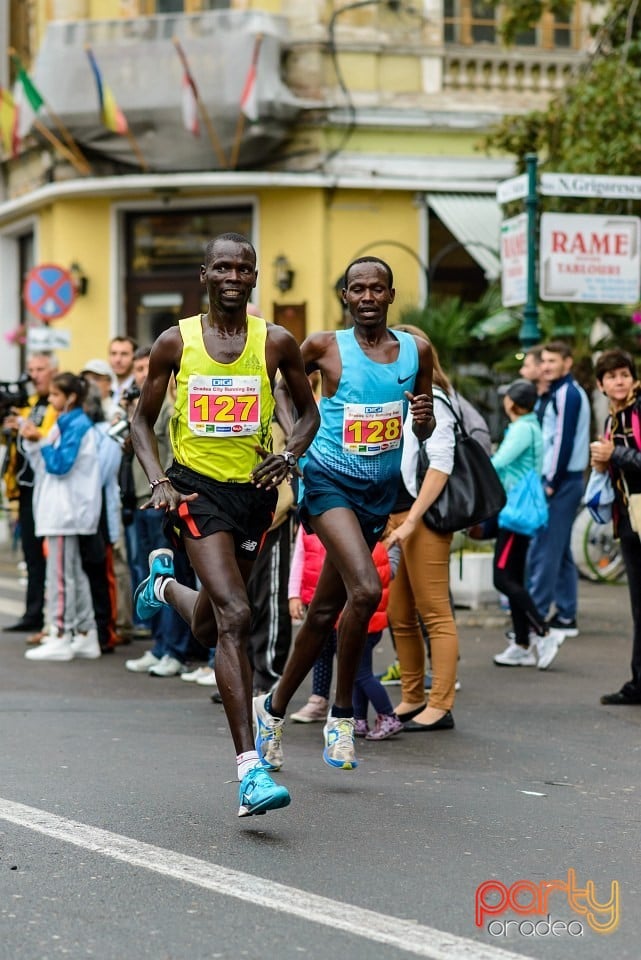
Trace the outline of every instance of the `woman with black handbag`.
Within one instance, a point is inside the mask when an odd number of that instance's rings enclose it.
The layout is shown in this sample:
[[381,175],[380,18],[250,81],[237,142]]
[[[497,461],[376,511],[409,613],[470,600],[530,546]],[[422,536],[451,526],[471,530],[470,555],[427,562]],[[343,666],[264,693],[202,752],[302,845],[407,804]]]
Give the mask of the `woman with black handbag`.
[[[429,732],[454,728],[453,708],[458,654],[458,636],[449,596],[449,558],[452,533],[437,532],[424,525],[423,515],[445,488],[454,463],[456,418],[451,403],[456,403],[455,394],[438,360],[436,351],[433,347],[433,370],[435,430],[425,445],[429,459],[429,466],[419,490],[416,477],[420,446],[411,429],[411,421],[405,424],[403,433],[405,438],[397,502],[388,522],[385,544],[388,548],[397,543],[401,548],[401,558],[395,578],[391,581],[388,614],[400,666],[402,701],[394,710],[408,732]],[[418,618],[425,624],[430,638],[432,682],[428,705],[425,700],[424,681],[426,654],[425,645]],[[413,333],[420,333],[416,328],[399,327]]]

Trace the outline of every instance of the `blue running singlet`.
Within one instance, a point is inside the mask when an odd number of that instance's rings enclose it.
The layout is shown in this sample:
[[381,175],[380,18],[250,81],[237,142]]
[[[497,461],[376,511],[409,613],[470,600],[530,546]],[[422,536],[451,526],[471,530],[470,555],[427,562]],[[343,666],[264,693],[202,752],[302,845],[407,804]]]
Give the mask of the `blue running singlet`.
[[[341,375],[335,396],[320,398],[321,425],[307,453],[309,470],[305,468],[305,489],[313,500],[313,478],[324,474],[323,488],[335,479],[337,486],[350,489],[352,501],[364,508],[365,512],[380,516],[388,513],[395,501],[402,451],[402,432],[408,404],[404,391],[414,392],[419,363],[417,346],[412,334],[394,330],[393,335],[399,342],[399,355],[393,363],[382,364],[372,360],[363,352],[351,329],[335,333],[342,366]],[[320,512],[318,506],[309,513]]]

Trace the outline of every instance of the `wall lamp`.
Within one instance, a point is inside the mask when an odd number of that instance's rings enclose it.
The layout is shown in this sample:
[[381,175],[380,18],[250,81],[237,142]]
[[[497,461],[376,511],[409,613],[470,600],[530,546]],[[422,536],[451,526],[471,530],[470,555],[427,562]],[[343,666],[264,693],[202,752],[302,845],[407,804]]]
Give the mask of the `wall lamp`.
[[87,293],[88,283],[88,279],[78,262],[73,262],[69,268],[69,272],[71,276],[76,293],[79,296],[85,296]]
[[292,268],[286,256],[282,255],[278,255],[273,262],[273,281],[275,286],[284,294],[291,289],[294,282],[295,272]]

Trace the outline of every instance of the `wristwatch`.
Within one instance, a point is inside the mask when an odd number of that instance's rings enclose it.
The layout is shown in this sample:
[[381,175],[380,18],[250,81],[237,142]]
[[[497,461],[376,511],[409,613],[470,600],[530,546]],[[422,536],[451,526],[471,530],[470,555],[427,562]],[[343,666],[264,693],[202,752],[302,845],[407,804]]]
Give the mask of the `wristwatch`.
[[293,472],[297,469],[297,460],[296,456],[292,453],[288,451],[283,451],[278,455],[284,459],[290,471]]

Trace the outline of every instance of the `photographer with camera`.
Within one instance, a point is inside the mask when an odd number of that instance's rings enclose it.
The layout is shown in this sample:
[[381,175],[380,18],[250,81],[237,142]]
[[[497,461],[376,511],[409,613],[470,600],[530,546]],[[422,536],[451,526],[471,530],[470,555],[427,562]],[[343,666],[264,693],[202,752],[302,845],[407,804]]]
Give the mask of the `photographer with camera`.
[[36,536],[34,523],[33,502],[34,473],[24,454],[21,440],[18,431],[26,421],[37,428],[40,437],[45,437],[56,421],[58,415],[48,400],[52,379],[58,369],[58,359],[50,352],[34,352],[28,356],[26,371],[34,389],[30,397],[19,397],[25,400],[24,406],[13,405],[3,420],[3,432],[8,448],[7,466],[4,476],[8,500],[18,500],[18,516],[20,537],[27,571],[27,587],[25,612],[17,622],[4,628],[4,632],[28,632],[40,633],[44,625],[44,604],[46,564],[43,548],[43,538]]
[[[130,422],[140,390],[133,373],[115,403],[115,387],[116,381],[114,373],[112,396],[113,406],[106,435],[121,447],[121,462],[118,474],[121,508],[121,529],[119,538],[113,545],[113,565],[116,584],[116,597],[117,611],[116,616],[117,634],[119,642],[127,643],[137,636],[150,636],[147,626],[135,626],[133,619],[133,588],[135,544],[134,518],[136,507],[136,498],[132,471],[133,451],[130,439]],[[145,348],[140,348],[141,355],[145,357]],[[144,369],[148,361],[142,360]],[[128,344],[130,340],[126,339],[122,342]]]

